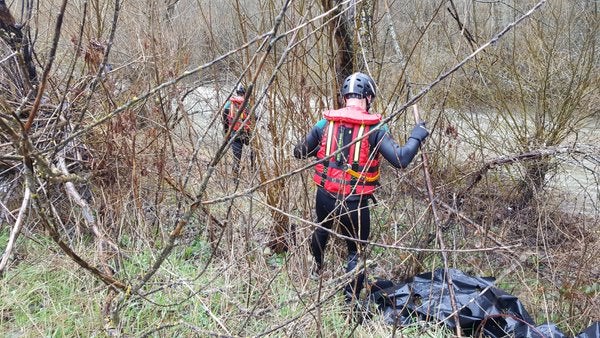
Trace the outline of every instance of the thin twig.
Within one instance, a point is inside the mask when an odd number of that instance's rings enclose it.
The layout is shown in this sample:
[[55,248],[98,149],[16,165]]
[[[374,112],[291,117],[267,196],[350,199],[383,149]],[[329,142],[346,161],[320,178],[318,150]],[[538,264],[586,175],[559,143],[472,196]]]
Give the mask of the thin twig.
[[13,249],[15,243],[20,233],[24,219],[25,212],[29,205],[30,195],[30,191],[28,187],[26,187],[24,193],[22,203],[17,217],[14,225],[11,232],[4,254],[0,263],[0,278],[4,275],[9,258]]

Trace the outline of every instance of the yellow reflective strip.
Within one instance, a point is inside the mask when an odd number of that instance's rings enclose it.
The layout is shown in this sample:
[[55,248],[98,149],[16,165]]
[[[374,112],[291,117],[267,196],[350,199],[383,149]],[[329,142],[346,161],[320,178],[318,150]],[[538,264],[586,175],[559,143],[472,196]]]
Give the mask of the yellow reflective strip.
[[331,150],[333,135],[333,129],[334,122],[330,120],[329,124],[327,140],[326,147],[326,155],[330,155],[331,154]]
[[380,171],[377,172],[376,176],[372,177],[367,177],[349,168],[345,170],[347,171],[346,172],[352,176],[360,180],[364,180],[366,182],[372,182],[377,181],[380,177]]
[[[354,163],[358,163],[359,161],[360,151],[362,140],[355,143],[354,159]],[[364,124],[361,124],[356,139],[360,139],[363,135],[365,126]]]

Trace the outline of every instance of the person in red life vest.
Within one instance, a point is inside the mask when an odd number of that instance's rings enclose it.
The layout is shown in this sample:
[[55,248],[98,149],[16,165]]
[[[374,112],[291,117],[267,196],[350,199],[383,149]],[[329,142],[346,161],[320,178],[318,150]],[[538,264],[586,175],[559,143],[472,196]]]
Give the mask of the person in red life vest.
[[[240,164],[244,145],[248,145],[251,137],[251,131],[252,123],[255,119],[250,116],[249,117],[250,109],[247,98],[245,102],[246,91],[243,85],[239,84],[236,88],[235,93],[225,104],[222,115],[223,126],[225,135],[228,135],[229,138],[233,138],[231,146],[234,157],[233,171],[235,175],[239,174]],[[252,167],[254,162],[252,151],[251,154]],[[239,111],[240,112],[239,119],[235,119]]]
[[[370,233],[370,220],[369,201],[378,185],[380,154],[396,168],[406,168],[418,152],[421,144],[429,134],[423,122],[419,122],[412,131],[409,138],[404,146],[400,146],[391,136],[387,125],[381,123],[381,115],[368,112],[376,94],[375,84],[371,76],[358,72],[347,77],[342,86],[341,91],[345,104],[343,109],[324,111],[323,117],[294,149],[294,157],[301,159],[316,156],[318,160],[313,178],[317,186],[315,206],[318,224],[312,235],[310,249],[316,263],[313,272],[313,278],[319,277],[323,267],[324,253],[334,221],[340,222],[341,234],[349,238],[367,241]],[[353,240],[345,239],[348,253],[346,272],[352,271],[356,267],[364,248],[364,243]],[[345,300],[350,302],[358,297],[364,284],[364,273],[360,273],[344,290]],[[362,136],[374,129],[366,138]]]

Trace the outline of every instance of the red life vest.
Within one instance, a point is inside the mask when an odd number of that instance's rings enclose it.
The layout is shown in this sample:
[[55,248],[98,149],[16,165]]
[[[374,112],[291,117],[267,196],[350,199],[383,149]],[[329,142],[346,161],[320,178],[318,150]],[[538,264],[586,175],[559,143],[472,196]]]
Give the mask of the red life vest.
[[[230,98],[230,104],[228,117],[228,121],[230,126],[241,107],[244,103],[244,97],[240,96],[235,96]],[[238,131],[242,126],[245,132],[250,132],[250,122],[248,118],[247,109],[247,104],[243,109],[238,120],[233,126],[233,131]]]
[[337,150],[346,146],[355,140],[360,138],[381,121],[381,114],[370,114],[362,108],[350,106],[342,109],[326,111],[323,115],[327,122],[321,141],[320,148],[316,157],[321,160],[327,158],[323,162],[316,165],[313,178],[316,184],[333,194],[348,195],[352,194],[365,195],[372,194],[378,184],[379,172],[379,153],[371,153],[368,136],[332,156]]

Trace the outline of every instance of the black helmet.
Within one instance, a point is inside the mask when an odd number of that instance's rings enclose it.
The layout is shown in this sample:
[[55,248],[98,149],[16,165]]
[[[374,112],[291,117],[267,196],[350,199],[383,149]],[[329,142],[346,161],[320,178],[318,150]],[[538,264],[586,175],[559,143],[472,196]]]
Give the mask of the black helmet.
[[376,95],[375,83],[371,77],[361,72],[357,72],[347,77],[344,82],[341,89],[341,93],[343,97],[345,97],[350,94],[358,94],[361,98],[365,98],[369,96],[375,97]]
[[246,91],[243,85],[241,83],[236,87],[236,91],[235,89],[237,95],[245,95]]

